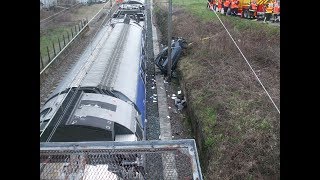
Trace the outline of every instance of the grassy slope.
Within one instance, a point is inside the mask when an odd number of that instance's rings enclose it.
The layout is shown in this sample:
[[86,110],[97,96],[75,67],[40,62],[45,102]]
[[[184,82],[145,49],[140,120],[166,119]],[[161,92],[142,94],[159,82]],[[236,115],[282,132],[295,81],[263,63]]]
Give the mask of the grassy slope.
[[[87,18],[89,20],[96,15],[96,14],[105,4],[106,3],[103,3],[99,4],[93,4],[89,6],[83,6],[75,11],[72,15],[72,19],[70,20],[75,21]],[[107,4],[106,7],[109,7]],[[106,10],[101,10],[104,11],[106,12]]]
[[[278,114],[255,79],[245,63],[241,63],[243,60],[225,33],[216,39],[211,40],[210,49],[206,47],[198,47],[209,44],[198,44],[188,50],[189,55],[180,61],[180,69],[187,83],[190,106],[201,123],[202,132],[204,136],[203,142],[205,151],[208,155],[205,164],[205,175],[207,179],[247,179],[278,178],[280,173],[279,136],[280,127]],[[266,69],[261,75],[262,81],[270,92],[274,99],[279,99],[275,102],[279,106],[280,102],[279,97],[279,60],[278,56],[280,31],[279,27],[248,20],[220,15],[221,19],[226,25],[235,39],[239,39],[239,45],[256,70]],[[194,17],[190,18],[185,14],[181,19],[189,19],[189,25],[192,18],[196,19],[203,28],[195,30],[189,30],[181,22],[176,23],[186,28],[180,31],[175,29],[179,35],[193,39],[192,35],[203,37],[209,36],[214,33],[206,33],[204,29],[209,29],[213,32],[224,32],[214,14],[206,9],[206,1],[192,0],[173,0],[174,5],[182,7]],[[213,25],[207,25],[210,20]]]
[[200,18],[201,20],[208,21],[213,20],[211,19],[216,17],[215,16],[213,13],[208,13],[208,11],[206,7],[206,1],[198,0],[185,0],[187,1],[181,0],[172,0],[174,6],[175,5],[176,5],[184,7],[190,12],[194,15]]
[[[55,28],[54,28],[47,30],[46,34],[42,36],[40,36],[40,51],[42,55],[47,57],[47,45],[49,48],[50,53],[53,53],[53,47],[52,43],[55,43],[56,53],[59,48],[58,42],[58,38],[60,39],[61,49],[63,46],[63,35],[65,36],[66,42],[66,43],[68,42],[67,37],[67,30],[69,33],[70,39],[71,37],[71,27],[57,27]],[[73,31],[74,33],[74,28]]]
[[86,18],[89,20],[106,4],[102,3],[104,4],[93,4],[89,6],[82,6],[78,8],[71,10],[70,14],[66,14],[65,16],[66,18],[59,17],[61,20],[61,22],[73,22],[75,23],[67,24],[63,24],[63,23],[56,26],[53,26],[45,30],[40,36],[40,51],[45,60],[46,58],[47,60],[47,46],[49,47],[49,51],[51,55],[51,59],[53,56],[53,47],[52,43],[55,43],[56,53],[59,48],[58,42],[58,38],[60,39],[61,47],[62,49],[63,45],[63,35],[64,35],[66,39],[66,43],[68,42],[67,39],[67,31],[69,32],[70,38],[71,40],[71,28],[73,28],[73,32],[75,32],[74,29],[74,25],[78,24],[78,21]]
[[[189,12],[199,18],[199,20],[204,21],[202,22],[214,21],[218,21],[218,19],[214,13],[215,12],[209,12],[207,8],[206,7],[206,1],[198,0],[173,0],[173,5],[183,7]],[[236,17],[225,17],[225,16],[218,13],[219,16],[223,22],[226,21],[231,22],[234,27],[239,29],[240,30],[245,30],[255,28],[266,28],[271,34],[275,34],[280,33],[280,31],[279,27],[274,27],[267,24],[264,24],[249,20],[243,19]]]

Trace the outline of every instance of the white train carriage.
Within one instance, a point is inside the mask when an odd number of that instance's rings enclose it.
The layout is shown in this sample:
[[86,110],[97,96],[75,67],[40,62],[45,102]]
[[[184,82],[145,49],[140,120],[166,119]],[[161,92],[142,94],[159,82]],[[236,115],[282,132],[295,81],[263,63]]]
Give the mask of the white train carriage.
[[115,18],[123,18],[123,16],[127,15],[136,20],[140,22],[145,20],[145,4],[144,0],[126,0],[120,4],[117,10],[113,15],[112,17]]
[[56,89],[40,111],[40,141],[45,142],[63,142],[67,141],[71,142],[82,141],[130,141],[143,140],[145,137],[144,133],[145,107],[145,52],[144,48],[145,34],[143,27],[127,17],[125,21],[106,26],[99,33],[92,43],[92,46],[87,48],[73,68]]

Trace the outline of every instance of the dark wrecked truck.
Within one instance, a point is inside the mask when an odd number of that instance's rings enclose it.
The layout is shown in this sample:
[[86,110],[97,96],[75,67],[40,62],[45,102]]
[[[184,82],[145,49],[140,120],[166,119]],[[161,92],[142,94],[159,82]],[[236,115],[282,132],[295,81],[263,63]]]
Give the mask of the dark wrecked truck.
[[[180,38],[173,38],[171,46],[172,47],[171,52],[172,66],[171,70],[173,71],[176,68],[177,64],[178,61],[182,53],[182,50],[186,48],[187,48],[187,43],[185,39],[178,37]],[[162,73],[166,75],[167,74],[168,64],[168,47],[165,47],[158,55],[155,60],[155,62],[156,66],[160,69]]]

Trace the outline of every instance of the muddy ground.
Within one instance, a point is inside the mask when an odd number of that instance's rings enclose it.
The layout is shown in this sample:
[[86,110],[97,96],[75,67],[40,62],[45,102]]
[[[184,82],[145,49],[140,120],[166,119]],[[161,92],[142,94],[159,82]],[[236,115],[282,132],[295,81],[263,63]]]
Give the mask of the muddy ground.
[[[40,20],[42,20],[51,16],[57,14],[55,17],[51,19],[51,18],[40,23],[40,27],[41,33],[42,35],[44,32],[54,28],[61,27],[70,27],[74,25],[79,23],[80,20],[87,19],[89,20],[106,4],[102,3],[101,4],[97,4],[85,5],[79,4],[71,6],[68,10],[63,11],[64,9],[65,8],[57,7],[53,8],[49,10],[44,9],[40,10]],[[56,13],[62,12],[59,14]]]

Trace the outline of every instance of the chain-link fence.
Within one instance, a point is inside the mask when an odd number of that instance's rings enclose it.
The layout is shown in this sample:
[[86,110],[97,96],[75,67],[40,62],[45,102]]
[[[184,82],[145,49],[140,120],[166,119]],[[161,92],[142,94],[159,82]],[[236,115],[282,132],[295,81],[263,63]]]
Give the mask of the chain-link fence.
[[116,142],[103,142],[57,143],[53,142],[41,143],[40,154],[40,179],[92,179],[96,180],[101,179],[174,179],[194,179],[201,180],[202,176],[195,141],[192,139],[184,139],[183,140],[157,141]]

